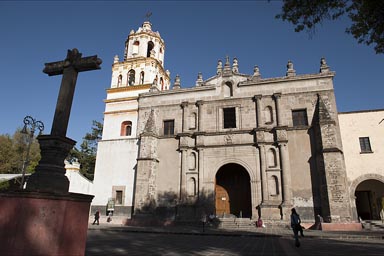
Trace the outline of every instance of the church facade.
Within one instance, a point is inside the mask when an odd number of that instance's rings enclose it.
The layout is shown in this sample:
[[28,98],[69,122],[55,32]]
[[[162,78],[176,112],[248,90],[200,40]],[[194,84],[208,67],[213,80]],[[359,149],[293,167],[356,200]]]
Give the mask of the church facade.
[[232,216],[275,221],[288,221],[291,207],[296,207],[304,220],[312,221],[319,214],[328,222],[351,222],[357,219],[356,209],[350,195],[333,84],[334,73],[330,70],[324,58],[320,59],[319,71],[313,74],[297,75],[292,62],[288,61],[285,77],[263,78],[258,67],[254,67],[254,74],[242,74],[239,69],[239,61],[235,58],[231,60],[227,57],[212,68],[214,75],[206,80],[199,73],[194,87],[183,88],[177,75],[172,86],[170,80],[170,72],[164,69],[165,44],[158,32],[153,32],[150,22],[145,22],[137,31],[131,31],[125,44],[125,53],[122,61],[116,56],[113,63],[111,87],[107,92],[103,137],[98,146],[94,185],[93,189],[95,197],[92,203],[92,208],[104,211],[109,201],[113,200],[115,214],[129,217],[146,216],[175,220],[197,220],[204,214],[213,213],[220,217]]

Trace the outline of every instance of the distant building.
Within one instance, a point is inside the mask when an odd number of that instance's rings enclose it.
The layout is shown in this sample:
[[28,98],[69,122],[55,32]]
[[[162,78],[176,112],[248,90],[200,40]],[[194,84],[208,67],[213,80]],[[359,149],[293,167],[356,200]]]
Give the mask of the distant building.
[[384,206],[384,141],[383,137],[384,131],[384,109],[379,110],[360,111],[339,113],[339,118],[348,180],[350,197],[353,213],[358,215],[363,219],[380,219],[380,211]]
[[64,161],[66,172],[65,176],[66,175],[70,182],[69,191],[69,192],[82,194],[86,194],[93,195],[92,187],[93,185],[92,181],[89,180],[80,173],[80,163],[77,161],[68,162],[67,160]]
[[92,212],[98,209],[105,213],[108,201],[114,200],[114,214],[140,217],[147,216],[177,220],[197,220],[203,214],[214,213],[219,216],[234,216],[275,221],[279,220],[288,221],[291,208],[295,206],[304,220],[313,221],[318,213],[328,222],[348,222],[357,220],[356,208],[350,190],[350,182],[345,163],[337,109],[333,86],[333,73],[323,57],[320,62],[320,72],[312,74],[297,75],[292,61],[288,61],[285,77],[263,78],[258,67],[254,66],[254,74],[241,74],[238,60],[227,57],[213,68],[215,75],[205,80],[199,72],[194,88],[182,87],[180,77],[176,75],[173,86],[170,85],[170,73],[164,69],[165,44],[158,32],[153,32],[149,22],[145,22],[137,31],[131,31],[126,41],[123,61],[116,55],[112,69],[111,88],[107,90],[103,136],[98,145],[94,184],[95,197],[92,203]]

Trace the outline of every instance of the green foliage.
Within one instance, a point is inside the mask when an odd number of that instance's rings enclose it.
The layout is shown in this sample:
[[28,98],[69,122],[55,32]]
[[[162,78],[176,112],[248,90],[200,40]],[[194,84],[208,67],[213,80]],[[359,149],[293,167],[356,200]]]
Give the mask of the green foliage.
[[101,139],[103,127],[103,123],[93,120],[91,132],[86,134],[83,138],[83,141],[80,146],[80,149],[75,148],[71,150],[67,160],[71,161],[73,159],[77,159],[80,164],[80,171],[87,179],[93,180],[94,176],[95,162],[96,162],[97,144],[100,139]]
[[9,181],[1,181],[0,184],[0,191],[5,191],[9,189],[10,187]]
[[352,25],[346,29],[346,32],[352,34],[359,43],[363,43],[367,45],[373,44],[377,54],[384,53],[384,1],[374,0],[315,0],[284,0],[283,3],[282,12],[275,17],[291,23],[295,26],[295,31],[298,32],[305,30],[310,33],[314,32],[316,25],[321,24],[325,20],[333,20],[337,19],[342,15],[347,14],[352,21]]
[[[0,173],[6,174],[7,173],[21,173],[22,171],[23,162],[26,160],[26,156],[29,138],[30,139],[29,135],[23,134],[18,129],[11,138],[8,134],[0,135]],[[39,145],[36,139],[32,137],[29,157],[28,166],[25,173],[29,173],[33,172],[40,159],[40,152]]]

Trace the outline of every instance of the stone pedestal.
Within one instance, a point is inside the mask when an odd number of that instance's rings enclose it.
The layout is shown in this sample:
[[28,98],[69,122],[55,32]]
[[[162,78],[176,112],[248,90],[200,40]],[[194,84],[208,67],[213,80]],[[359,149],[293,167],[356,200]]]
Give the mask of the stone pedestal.
[[260,207],[261,219],[266,220],[281,220],[282,218],[281,209],[279,206],[279,204],[275,204],[266,202],[264,202],[258,207]]
[[30,191],[37,191],[59,193],[67,193],[69,188],[69,181],[65,174],[66,173],[64,160],[68,155],[69,151],[72,149],[76,142],[68,138],[64,137],[48,135],[41,135],[37,137],[40,146],[41,154],[41,159],[33,174],[29,177],[26,189]]
[[88,224],[90,202],[94,196],[71,193],[63,194],[23,191],[14,192],[0,193],[0,246],[2,255],[84,255],[86,243]]

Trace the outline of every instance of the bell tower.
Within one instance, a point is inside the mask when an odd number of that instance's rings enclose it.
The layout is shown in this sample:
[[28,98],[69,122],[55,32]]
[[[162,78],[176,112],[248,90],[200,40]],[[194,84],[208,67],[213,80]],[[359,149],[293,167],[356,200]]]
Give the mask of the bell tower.
[[105,109],[102,140],[98,144],[98,149],[95,169],[94,190],[95,197],[92,203],[92,211],[98,210],[102,213],[105,212],[105,205],[114,202],[114,214],[130,216],[132,210],[136,160],[138,156],[138,140],[140,135],[136,133],[138,116],[138,98],[139,94],[155,90],[161,91],[170,89],[170,72],[164,69],[164,62],[165,44],[159,33],[152,30],[152,24],[146,20],[137,31],[131,30],[125,42],[124,56],[121,60],[117,54],[113,59],[111,85],[107,92],[107,97],[104,101],[106,105]]
[[149,21],[145,21],[141,27],[136,32],[132,29],[125,42],[124,58],[121,62],[118,56],[115,56],[112,71],[113,71],[112,76],[111,88],[125,87],[128,86],[155,85],[159,90],[169,90],[170,84],[170,72],[164,70],[164,59],[165,47],[164,40],[160,37],[160,33],[152,31],[152,25]]

